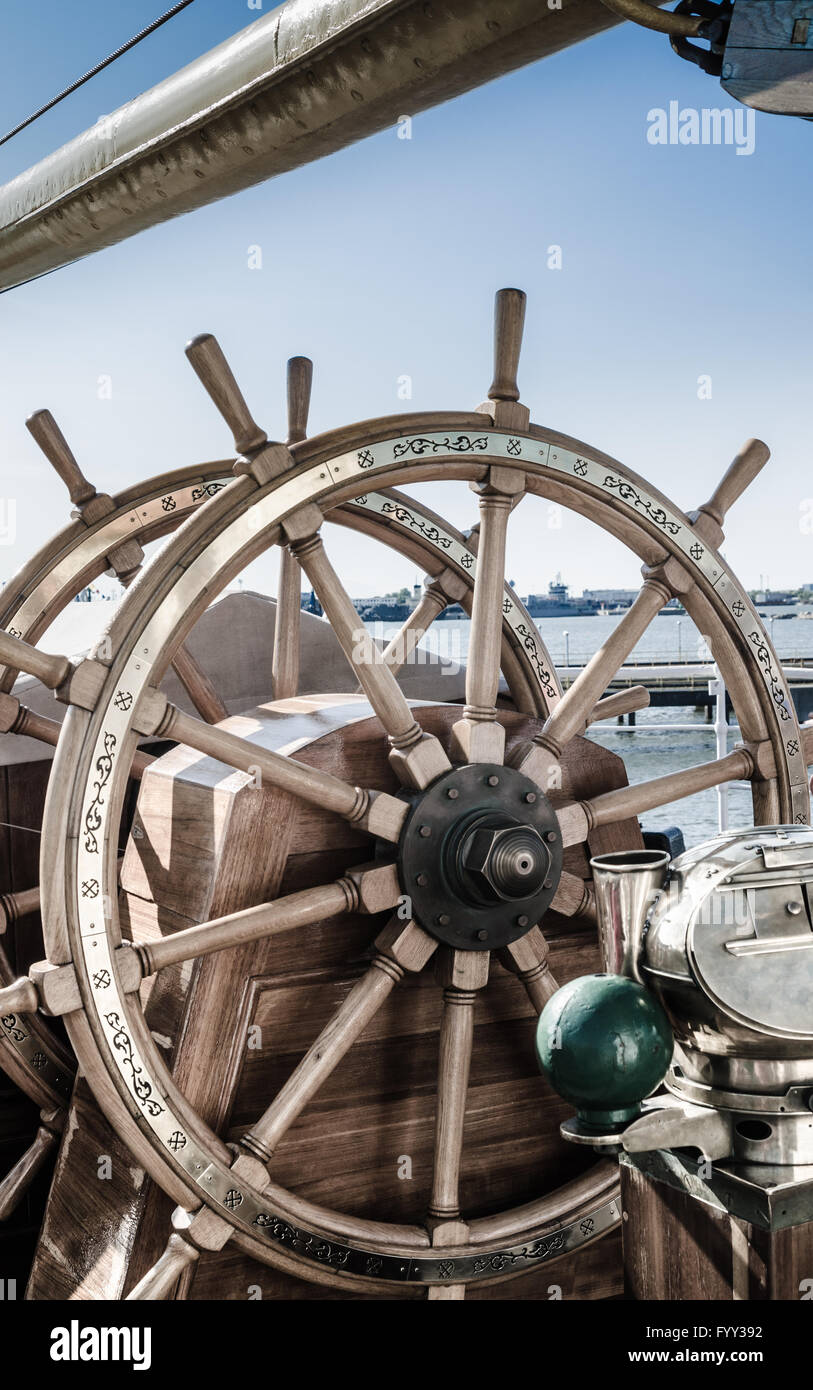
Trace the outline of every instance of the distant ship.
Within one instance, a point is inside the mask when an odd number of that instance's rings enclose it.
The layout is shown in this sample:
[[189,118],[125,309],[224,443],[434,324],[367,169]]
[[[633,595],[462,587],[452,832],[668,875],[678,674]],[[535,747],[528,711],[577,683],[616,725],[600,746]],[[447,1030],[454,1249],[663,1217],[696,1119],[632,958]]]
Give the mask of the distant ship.
[[570,598],[568,586],[563,583],[559,573],[549,585],[547,595],[529,595],[526,605],[530,614],[535,618],[566,617],[593,615],[599,611],[600,606],[597,601],[587,598]]

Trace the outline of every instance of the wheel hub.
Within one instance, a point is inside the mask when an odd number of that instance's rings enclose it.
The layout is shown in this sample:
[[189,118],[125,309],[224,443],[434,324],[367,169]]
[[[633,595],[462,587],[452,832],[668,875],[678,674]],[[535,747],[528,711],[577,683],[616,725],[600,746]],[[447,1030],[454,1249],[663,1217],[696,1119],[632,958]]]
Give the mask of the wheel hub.
[[555,894],[562,868],[562,844],[555,812],[536,784],[515,769],[501,765],[474,764],[453,768],[416,799],[402,836],[398,862],[404,894],[410,898],[413,918],[439,940],[460,950],[499,950],[523,935],[543,917]]

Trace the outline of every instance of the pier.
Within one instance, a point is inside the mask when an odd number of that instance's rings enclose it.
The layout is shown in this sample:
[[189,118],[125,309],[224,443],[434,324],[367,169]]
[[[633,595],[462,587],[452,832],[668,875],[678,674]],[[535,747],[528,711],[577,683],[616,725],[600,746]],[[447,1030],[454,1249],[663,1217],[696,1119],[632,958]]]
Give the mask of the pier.
[[[627,663],[619,671],[607,690],[608,694],[636,685],[644,685],[650,693],[650,707],[690,707],[706,709],[708,722],[712,722],[717,701],[719,675],[713,663],[672,661],[649,664]],[[813,715],[813,657],[791,657],[781,666],[791,690],[799,721],[804,722]],[[580,673],[582,666],[567,665],[558,668],[563,687],[567,688]],[[726,714],[732,713],[730,699],[726,693]],[[635,724],[635,713],[625,717],[630,724]]]

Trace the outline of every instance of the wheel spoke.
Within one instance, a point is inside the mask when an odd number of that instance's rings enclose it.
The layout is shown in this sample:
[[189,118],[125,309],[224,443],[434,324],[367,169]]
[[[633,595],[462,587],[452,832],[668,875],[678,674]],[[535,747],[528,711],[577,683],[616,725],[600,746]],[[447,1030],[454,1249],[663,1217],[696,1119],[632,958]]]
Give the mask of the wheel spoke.
[[429,1213],[432,1222],[456,1221],[459,1217],[459,1176],[474,1027],[474,1010],[477,992],[488,983],[489,953],[453,951],[444,956],[441,974],[444,986],[439,1042],[439,1059],[432,1184]]
[[395,676],[407,662],[435,619],[447,607],[448,601],[445,593],[438,580],[426,584],[423,595],[397,633],[390,641],[382,653],[382,659]]
[[520,769],[544,788],[548,785],[550,766],[559,762],[565,747],[571,739],[585,728],[592,712],[621,666],[653,619],[672,595],[665,585],[652,578],[646,580],[635,600],[607,640],[578,675],[532,743],[523,750],[518,762]]
[[287,547],[280,548],[280,562],[275,622],[272,667],[272,683],[274,699],[288,699],[296,695],[299,683],[300,638],[301,620],[301,566]]
[[546,1004],[559,987],[549,968],[549,948],[540,929],[536,926],[523,937],[508,946],[502,954],[502,961],[522,983],[537,1013],[541,1013]]
[[580,878],[576,875],[565,872],[561,875],[550,909],[565,917],[577,917],[592,921],[596,921],[596,908],[594,891],[591,883]]
[[556,810],[565,846],[584,841],[592,829],[621,820],[631,819],[643,813],[730,781],[752,779],[757,767],[754,754],[746,748],[738,748],[722,758],[645,782],[606,793],[588,801],[571,803]]
[[27,1192],[33,1181],[57,1143],[66,1118],[66,1112],[60,1109],[41,1113],[41,1121],[33,1141],[29,1147],[0,1183],[0,1222],[5,1221],[17,1207]]
[[417,972],[425,966],[438,944],[414,922],[402,923],[396,920],[379,936],[371,965],[352,989],[332,1019],[309,1049],[267,1110],[240,1142],[247,1152],[267,1163],[286,1132],[366,1027],[407,971]]
[[[303,927],[354,911],[378,912],[392,908],[399,902],[400,888],[395,867],[389,865],[351,873],[333,883],[305,890],[182,930],[172,935],[149,942],[136,942],[122,946],[120,960],[128,962],[124,968],[126,989],[137,989],[142,979],[168,966]],[[137,957],[139,969],[132,958]]]
[[[299,676],[301,613],[301,568],[291,553],[285,546],[281,547],[272,667],[274,699],[286,699],[297,695]],[[306,439],[314,364],[307,357],[296,357],[289,360],[287,367],[288,446]]]
[[182,645],[175,654],[172,661],[173,668],[201,717],[209,724],[216,724],[228,717],[228,712],[211,681],[186,646]]
[[381,652],[360,620],[358,614],[327,556],[319,533],[292,543],[292,550],[305,572],[339,641],[392,745],[390,759],[403,780],[418,788],[423,787],[450,768],[450,764],[437,738],[424,733],[416,721],[391,669],[383,660]]
[[493,467],[480,495],[480,527],[466,675],[466,703],[462,718],[452,729],[452,746],[455,758],[465,762],[503,762],[506,732],[498,722],[496,705],[499,686],[503,629],[503,606],[505,599],[505,560],[508,520],[514,503],[524,489],[524,475],[511,469]]
[[162,711],[148,732],[156,737],[172,739],[240,770],[258,774],[265,782],[323,809],[337,813],[361,828],[390,841],[397,841],[408,812],[407,804],[387,794],[358,788],[322,770],[308,766],[292,758],[261,747],[219,726],[211,726],[183,712],[153,692]]
[[[61,723],[32,711],[22,704],[12,695],[0,693],[0,733],[10,733],[20,736],[29,737],[53,747],[57,746],[61,731]],[[138,750],[134,755],[131,767],[131,776],[140,779],[147,767],[155,761],[155,757]]]

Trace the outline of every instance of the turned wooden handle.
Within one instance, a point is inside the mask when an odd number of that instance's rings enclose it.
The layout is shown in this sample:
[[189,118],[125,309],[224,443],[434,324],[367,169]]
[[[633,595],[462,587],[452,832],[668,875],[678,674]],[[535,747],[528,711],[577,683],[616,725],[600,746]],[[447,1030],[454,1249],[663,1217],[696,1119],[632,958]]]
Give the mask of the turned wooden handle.
[[203,334],[193,339],[185,349],[186,355],[202,384],[232,432],[236,451],[242,455],[256,451],[267,442],[267,435],[254,420],[219,344],[212,334]]
[[588,719],[588,725],[608,719],[621,716],[648,708],[650,703],[650,694],[645,686],[633,686],[628,689],[606,697],[599,701],[594,707]]
[[699,510],[709,514],[721,527],[729,510],[760,472],[770,457],[770,450],[761,440],[751,439],[743,447],[733,461],[710,498]]
[[495,301],[494,380],[489,391],[489,400],[519,401],[519,393],[517,377],[525,315],[526,293],[517,289],[504,289],[497,292]]
[[46,457],[67,487],[71,501],[78,507],[96,497],[96,489],[84,476],[68,444],[50,411],[44,408],[32,414],[26,421],[27,428]]
[[36,987],[28,977],[22,977],[0,990],[0,1012],[5,1013],[33,1012],[38,1008],[39,998]]
[[27,890],[0,895],[0,932],[4,932],[8,925],[17,921],[40,910],[40,891],[38,886]]
[[67,679],[73,666],[67,657],[46,654],[23,640],[0,631],[0,663],[10,668],[24,672],[35,677],[50,689],[56,689]]
[[295,356],[288,361],[287,372],[288,445],[306,439],[313,375],[313,362],[307,357]]
[[34,1180],[57,1141],[58,1134],[46,1125],[41,1123],[31,1145],[14,1166],[0,1184],[0,1221],[6,1220],[17,1207]]
[[182,1273],[199,1258],[199,1251],[177,1233],[173,1233],[170,1237],[164,1253],[156,1263],[130,1292],[125,1301],[157,1301],[165,1299],[172,1290]]

